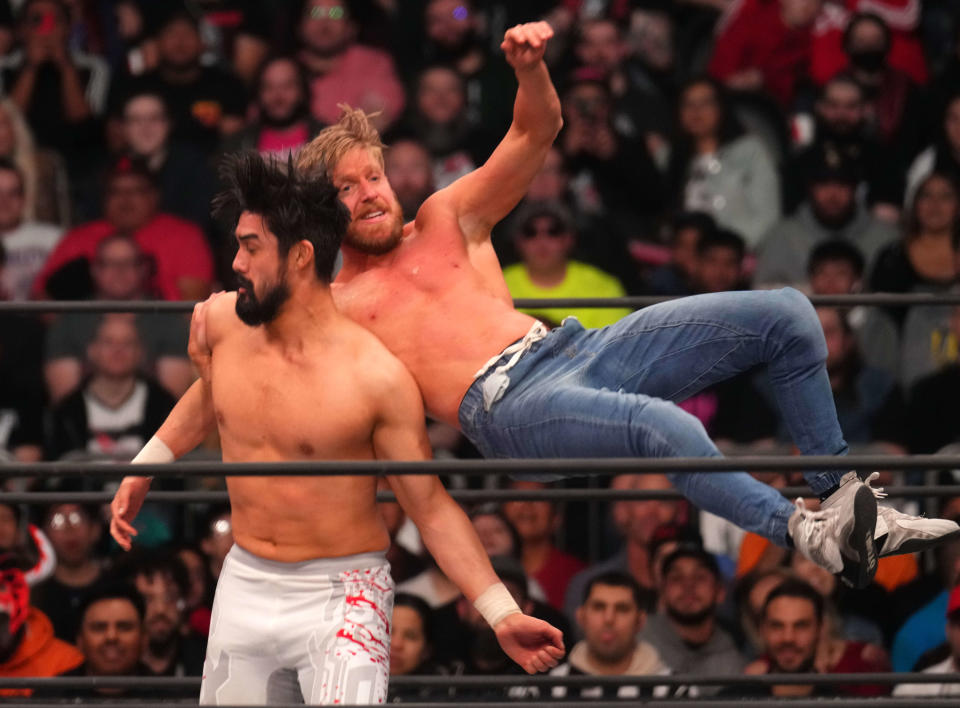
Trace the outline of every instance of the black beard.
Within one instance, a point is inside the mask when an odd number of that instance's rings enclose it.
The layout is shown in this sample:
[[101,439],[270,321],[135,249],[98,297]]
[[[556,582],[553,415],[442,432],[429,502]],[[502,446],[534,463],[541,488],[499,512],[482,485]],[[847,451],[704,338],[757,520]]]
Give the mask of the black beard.
[[813,654],[794,671],[788,671],[778,665],[772,652],[770,654],[770,669],[769,673],[811,673],[813,670],[815,657]]
[[464,113],[449,123],[437,123],[430,121],[420,114],[411,120],[411,127],[413,131],[430,153],[435,156],[446,156],[458,150],[471,136],[472,129]]
[[846,227],[855,218],[856,212],[856,206],[852,205],[848,211],[836,217],[828,218],[818,213],[816,209],[812,208],[815,219],[824,227],[831,230],[837,230]]
[[852,126],[846,126],[840,127],[818,118],[817,123],[817,137],[820,142],[834,142],[843,145],[859,143],[863,140],[864,125],[862,123]]
[[455,64],[473,50],[476,49],[484,50],[482,43],[475,31],[470,31],[455,45],[441,45],[430,40],[429,50],[431,63],[444,64]]
[[179,638],[175,627],[166,637],[153,637],[148,639],[147,644],[150,653],[158,657],[162,657],[172,653],[176,646]]
[[308,113],[305,104],[299,103],[288,116],[274,117],[270,116],[266,111],[261,110],[261,117],[260,121],[263,126],[275,129],[285,129],[290,127],[296,123],[306,119]]
[[666,613],[673,621],[682,626],[687,627],[697,626],[702,624],[714,615],[714,606],[709,606],[698,612],[687,613],[681,612],[669,607],[666,608]]
[[285,279],[281,278],[278,284],[267,291],[262,300],[258,300],[254,293],[253,284],[237,275],[238,284],[245,288],[246,292],[242,294],[238,294],[235,308],[237,316],[246,324],[254,327],[271,322],[278,316],[280,308],[286,303],[290,296],[289,288]]

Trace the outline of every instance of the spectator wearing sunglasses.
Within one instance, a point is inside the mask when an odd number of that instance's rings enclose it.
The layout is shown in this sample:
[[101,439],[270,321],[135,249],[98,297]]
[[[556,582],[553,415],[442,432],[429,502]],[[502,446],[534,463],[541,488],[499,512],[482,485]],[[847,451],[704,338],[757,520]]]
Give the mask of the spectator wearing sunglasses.
[[[514,220],[513,240],[520,262],[504,268],[504,277],[513,298],[622,297],[626,290],[617,278],[589,264],[571,259],[571,254],[576,242],[576,231],[571,213],[562,203],[546,201],[542,202],[530,202],[520,207]],[[601,327],[612,323],[631,312],[626,308],[592,309],[560,308],[523,310],[551,326],[558,325],[565,317],[574,316],[586,327]]]

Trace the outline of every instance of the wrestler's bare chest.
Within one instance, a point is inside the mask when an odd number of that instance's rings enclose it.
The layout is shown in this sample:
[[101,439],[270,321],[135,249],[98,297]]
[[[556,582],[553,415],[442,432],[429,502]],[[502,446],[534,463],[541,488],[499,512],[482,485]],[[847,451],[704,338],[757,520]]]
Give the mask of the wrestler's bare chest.
[[404,241],[390,259],[376,266],[338,278],[331,289],[339,311],[370,331],[409,369],[420,386],[429,414],[456,425],[456,412],[463,394],[472,382],[474,374],[486,360],[529,330],[531,318],[514,310],[490,242],[469,248],[458,234],[454,239],[419,235]]
[[255,460],[338,459],[371,457],[372,414],[362,398],[358,398],[356,382],[358,374],[356,364],[345,357],[323,351],[323,347],[310,347],[293,355],[285,355],[272,348],[257,344],[256,337],[237,337],[216,348],[213,355],[212,372],[213,402],[226,458]]

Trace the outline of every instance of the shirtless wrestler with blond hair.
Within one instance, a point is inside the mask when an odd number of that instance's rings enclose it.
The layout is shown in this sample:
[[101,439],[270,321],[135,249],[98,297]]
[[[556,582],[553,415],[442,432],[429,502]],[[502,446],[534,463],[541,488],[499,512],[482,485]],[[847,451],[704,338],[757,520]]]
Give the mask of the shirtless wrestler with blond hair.
[[[308,460],[424,460],[430,457],[420,390],[406,369],[376,337],[336,310],[328,284],[349,216],[328,179],[291,173],[251,152],[232,159],[224,173],[230,188],[218,197],[217,208],[234,222],[238,251],[233,264],[241,288],[196,310],[192,329],[210,351],[204,386],[203,428],[218,427],[225,462]],[[383,703],[386,699],[393,583],[385,557],[390,538],[377,509],[375,476],[335,477],[237,477],[228,479],[235,545],[227,556],[217,586],[200,699],[201,704],[264,704],[274,703],[347,704]],[[496,576],[468,519],[434,476],[394,476],[388,481],[441,568],[492,625],[504,651],[529,672],[545,671],[563,655],[561,633],[549,624],[522,614]],[[149,478],[126,477],[113,502],[112,534],[125,549],[130,547],[134,519],[149,485]],[[162,440],[176,438],[164,425],[136,461],[175,458]]]
[[[428,414],[459,428],[488,457],[714,457],[720,454],[699,421],[675,405],[713,384],[759,366],[766,370],[781,413],[800,452],[811,455],[847,454],[825,368],[826,348],[818,318],[806,297],[794,290],[735,292],[683,298],[644,309],[602,329],[585,329],[571,317],[553,331],[514,309],[490,240],[491,229],[519,203],[562,126],[560,104],[542,57],[553,30],[543,22],[508,29],[502,47],[519,83],[511,128],[483,166],[426,199],[413,222],[404,225],[399,204],[385,176],[380,138],[362,112],[347,110],[339,123],[322,131],[299,155],[298,170],[329,174],[352,218],[342,250],[345,264],[330,288],[339,311],[377,336],[407,367],[421,390]],[[877,491],[856,473],[811,469],[804,477],[822,502],[820,511],[807,510],[802,499],[793,504],[746,473],[670,474],[671,482],[694,504],[783,546],[792,547],[857,587],[869,583],[882,556],[918,551],[957,535],[960,529],[954,522],[908,516],[876,502]],[[171,414],[166,443],[179,450],[189,446],[202,431],[203,384],[196,384]],[[204,365],[203,347],[193,347],[194,360]]]

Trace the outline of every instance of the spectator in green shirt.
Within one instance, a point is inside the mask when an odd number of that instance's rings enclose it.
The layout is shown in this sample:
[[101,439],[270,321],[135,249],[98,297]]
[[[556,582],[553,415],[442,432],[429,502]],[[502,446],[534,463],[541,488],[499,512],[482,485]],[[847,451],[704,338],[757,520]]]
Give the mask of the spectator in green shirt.
[[[521,262],[504,268],[504,277],[513,298],[622,297],[626,290],[617,278],[589,264],[570,259],[576,241],[576,231],[573,219],[568,209],[558,202],[531,202],[520,207],[513,223],[513,241]],[[548,308],[523,311],[542,320],[549,325],[558,325],[566,316],[576,316],[585,327],[601,327],[612,323],[631,312],[629,308],[598,309],[594,308]]]

